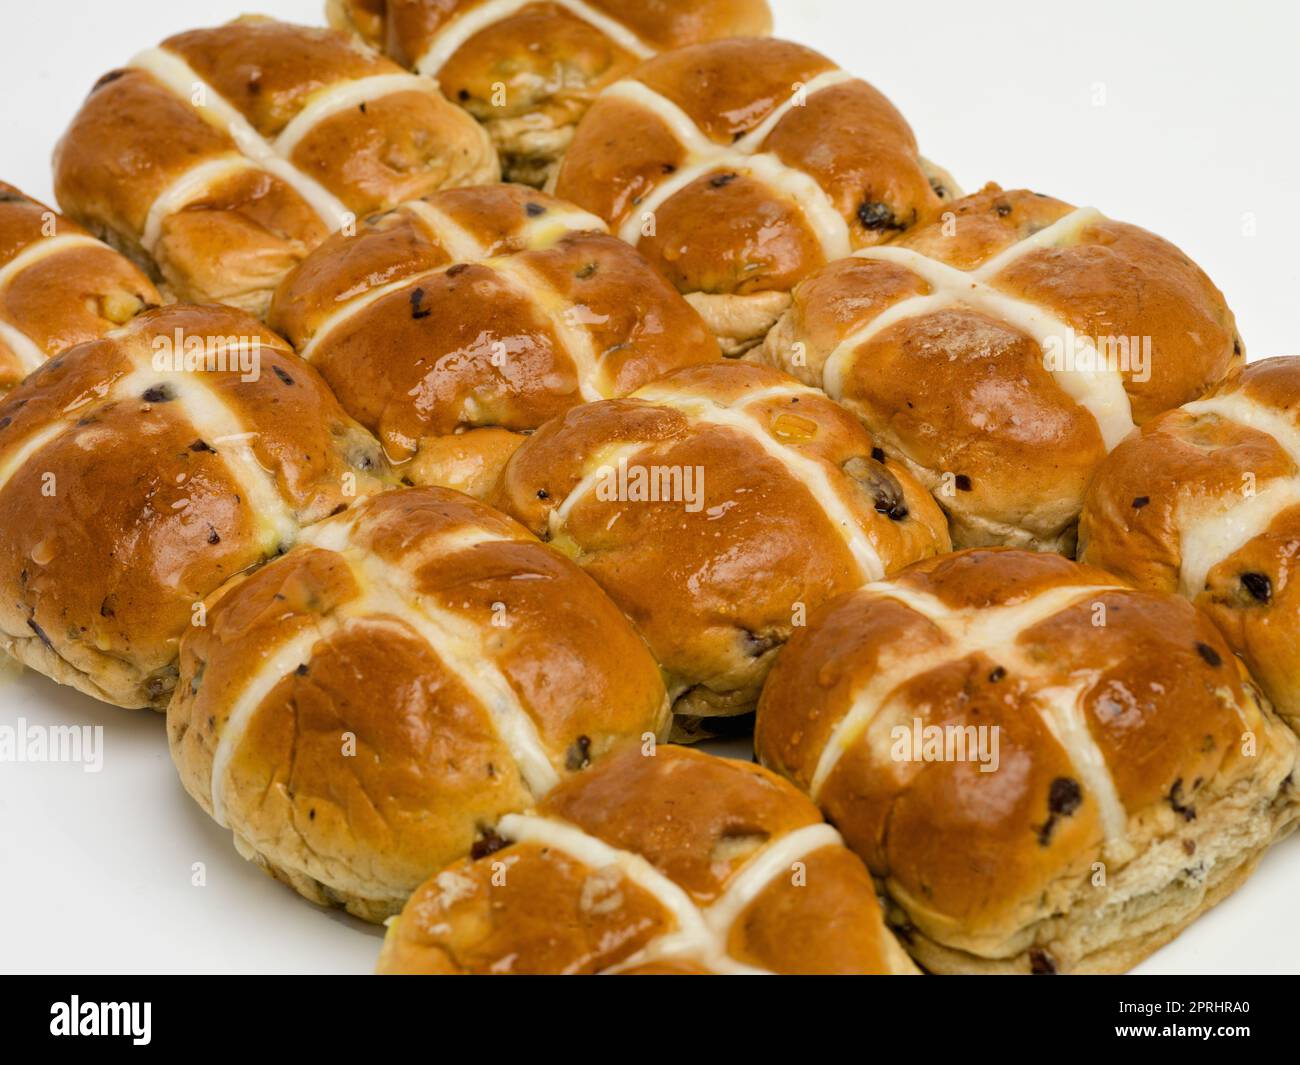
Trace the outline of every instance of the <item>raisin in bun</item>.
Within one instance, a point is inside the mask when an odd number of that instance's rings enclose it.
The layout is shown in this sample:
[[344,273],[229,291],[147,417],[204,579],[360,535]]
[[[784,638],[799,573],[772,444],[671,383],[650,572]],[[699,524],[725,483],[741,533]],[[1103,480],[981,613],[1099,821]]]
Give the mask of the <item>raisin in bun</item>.
[[367,221],[354,236],[335,235],[280,284],[268,319],[322,374],[350,413],[377,434],[400,475],[415,484],[439,484],[480,496],[494,483],[503,464],[526,433],[578,403],[627,394],[671,369],[721,358],[717,343],[688,303],[630,247],[605,232],[601,219],[522,185],[491,185],[439,192]]
[[730,354],[757,344],[788,305],[792,287],[822,264],[898,236],[934,215],[954,193],[951,180],[920,158],[911,129],[885,96],[814,51],[784,40],[736,39],[685,47],[649,60],[604,90],[583,119],[557,173],[556,193],[604,217],[619,236],[637,246],[697,307]]
[[10,185],[0,181],[0,395],[50,357],[74,345],[103,336],[145,310],[161,304],[161,297],[151,282],[130,261],[90,235],[85,229]]
[[179,639],[194,619],[194,606],[228,578],[286,549],[303,526],[327,516],[386,483],[379,444],[344,413],[317,374],[261,323],[231,308],[174,306],[145,312],[101,339],[80,344],[46,362],[0,404],[0,647],[37,671],[118,706],[164,708],[175,681]]
[[721,37],[766,35],[771,30],[771,13],[765,0],[327,0],[327,14],[331,25],[358,33],[403,66],[436,79],[448,99],[458,102],[485,125],[500,154],[507,179],[543,185],[573,137],[573,128],[602,88],[625,74],[640,61],[662,51]]
[[712,719],[752,712],[762,681],[781,645],[808,612],[826,599],[950,547],[942,514],[907,471],[886,456],[853,418],[819,392],[765,367],[723,362],[678,370],[624,398],[579,406],[547,423],[513,455],[497,489],[498,504],[585,568],[637,624],[666,671],[682,738],[722,726]]
[[1126,971],[1241,884],[1270,843],[1294,826],[1296,739],[1278,722],[1211,621],[1179,597],[1131,589],[1104,572],[1052,555],[1005,549],[974,549],[919,563],[898,576],[836,599],[791,639],[767,682],[757,715],[756,748],[761,760],[808,792],[866,863],[887,895],[887,915],[922,966],[938,973]]
[[1080,557],[1144,588],[1182,594],[1211,616],[1286,721],[1300,729],[1300,585],[1291,582],[1300,538],[1300,356],[1268,359],[1245,367],[1205,397],[1159,417],[1125,440],[1099,469],[1089,489],[1080,523]]
[[228,302],[261,316],[279,279],[332,231],[353,227],[356,217],[444,187],[495,181],[500,174],[494,150],[478,125],[442,97],[433,82],[410,74],[345,34],[248,16],[222,26],[178,34],[99,79],[55,151],[55,188],[65,212],[149,268],[179,300]]
[[471,857],[441,871],[418,890],[389,928],[378,966],[380,974],[683,974],[772,972],[786,974],[907,974],[917,970],[884,925],[870,876],[812,805],[791,786],[762,768],[672,746],[627,750],[558,786],[530,813],[504,817]]
[[502,815],[528,808],[558,783],[627,743],[653,742],[668,726],[667,700],[659,671],[640,638],[591,579],[505,516],[458,493],[434,487],[385,492],[305,532],[293,551],[212,596],[204,627],[191,629],[181,647],[180,682],[167,714],[172,753],[187,791],[219,823],[231,829],[239,852],[316,903],[340,905],[368,921],[392,915],[427,876],[463,856]]
[[1216,385],[1244,357],[1232,314],[1210,279],[1174,246],[1149,232],[1037,194],[989,187],[952,205],[942,219],[903,235],[890,246],[864,249],[817,272],[796,289],[793,305],[764,343],[762,359],[822,388],[853,412],[933,493],[948,513],[957,546],[1001,545],[1073,552],[1079,511],[1089,477],[1111,448],[1136,426]]

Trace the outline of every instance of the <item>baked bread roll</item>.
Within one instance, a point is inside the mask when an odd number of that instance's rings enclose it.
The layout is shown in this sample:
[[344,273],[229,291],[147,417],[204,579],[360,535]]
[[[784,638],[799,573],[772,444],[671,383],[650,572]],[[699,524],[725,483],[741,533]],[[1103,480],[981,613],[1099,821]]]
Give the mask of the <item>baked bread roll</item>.
[[388,483],[378,443],[344,413],[317,374],[258,321],[231,308],[177,305],[145,312],[103,338],[76,346],[45,363],[0,404],[0,648],[39,672],[118,706],[164,708],[175,683],[179,638],[199,617],[195,605],[230,577],[286,549],[301,529]]
[[974,549],[917,564],[895,578],[838,598],[792,638],[768,680],[757,714],[756,748],[762,762],[791,779],[814,799],[885,888],[889,918],[921,966],[939,973],[1121,972],[1136,964],[1242,883],[1270,842],[1294,826],[1296,742],[1258,695],[1241,664],[1208,619],[1178,597],[1129,589],[1107,574],[1052,555],[1001,549]]
[[870,876],[812,804],[785,782],[759,767],[672,746],[627,750],[558,786],[532,813],[503,817],[473,856],[442,871],[417,891],[389,928],[378,968],[381,974],[524,974],[669,973],[900,974],[917,970],[884,925]]
[[0,395],[12,387],[47,358],[81,342],[95,339],[162,301],[154,286],[132,263],[89,235],[83,228],[10,185],[0,181]]
[[681,369],[637,391],[631,398],[582,405],[548,422],[519,449],[507,466],[495,494],[500,506],[585,568],[637,624],[665,671],[683,739],[719,726],[697,720],[750,713],[776,652],[809,612],[826,599],[950,547],[942,514],[911,476],[846,413],[820,393],[768,368],[726,362]]
[[428,875],[467,854],[501,816],[529,807],[556,784],[625,743],[651,742],[666,730],[668,711],[662,680],[643,642],[595,583],[508,518],[456,492],[426,487],[381,494],[304,532],[296,549],[212,597],[206,627],[191,629],[181,647],[181,681],[167,714],[171,750],[185,788],[216,821],[232,830],[239,852],[316,903],[340,905],[368,921],[392,915]]
[[330,24],[356,32],[404,66],[435,78],[448,98],[461,104],[486,126],[499,152],[507,179],[538,185],[543,184],[572,138],[574,128],[598,91],[656,52],[723,37],[765,35],[771,31],[771,13],[765,0],[462,0],[326,0]]
[[1080,557],[1144,588],[1182,594],[1206,611],[1292,728],[1300,728],[1300,588],[1290,580],[1300,537],[1300,357],[1266,359],[1242,369],[1205,397],[1158,417],[1123,442],[1100,467],[1090,487],[1080,522]]
[[1216,385],[1244,356],[1232,314],[1212,282],[1174,246],[1149,232],[1031,192],[989,187],[952,205],[941,219],[902,235],[891,246],[864,249],[815,273],[797,288],[793,305],[765,342],[761,359],[818,386],[861,418],[873,434],[932,491],[949,516],[956,546],[999,545],[1073,553],[1078,516],[1089,477],[1110,449],[1136,426]]
[[786,41],[743,39],[694,45],[653,58],[604,90],[581,123],[558,171],[556,193],[605,218],[617,235],[638,247],[694,304],[731,354],[757,344],[786,307],[794,285],[822,264],[894,238],[933,216],[954,193],[951,179],[920,158],[911,128],[883,95],[816,52]]
[[355,236],[333,236],[287,277],[278,290],[268,319],[326,379],[349,412],[377,435],[401,476],[414,483],[444,485],[479,496],[492,485],[522,436],[577,403],[627,394],[671,369],[721,358],[717,342],[682,297],[629,246],[605,233],[601,219],[521,185],[495,185],[444,191],[368,220]]
[[182,32],[100,79],[55,150],[55,188],[64,211],[151,270],[179,300],[227,302],[261,316],[279,279],[332,231],[353,229],[357,217],[443,188],[498,180],[496,154],[479,126],[441,96],[432,81],[409,74],[345,34],[248,16],[216,28]]

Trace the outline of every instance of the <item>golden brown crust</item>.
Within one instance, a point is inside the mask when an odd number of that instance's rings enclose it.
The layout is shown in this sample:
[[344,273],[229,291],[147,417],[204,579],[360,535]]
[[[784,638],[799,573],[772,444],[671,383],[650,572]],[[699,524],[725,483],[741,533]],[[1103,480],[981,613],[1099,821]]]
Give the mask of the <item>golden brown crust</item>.
[[[1175,247],[1153,234],[1036,194],[989,187],[950,206],[941,219],[904,234],[891,247],[827,265],[796,288],[793,305],[767,337],[761,359],[826,389],[907,463],[949,514],[957,546],[995,544],[1072,552],[1078,515],[1091,473],[1129,428],[1209,390],[1244,358],[1231,313],[1211,281]],[[1091,378],[1074,355],[1090,342],[1108,364]]]
[[1140,587],[1184,594],[1215,621],[1283,716],[1294,726],[1300,719],[1300,649],[1300,595],[1292,574],[1300,533],[1300,357],[1266,359],[1241,369],[1201,401],[1161,415],[1123,443],[1100,468],[1090,487],[1080,524],[1080,558],[1113,571]]
[[773,656],[806,612],[833,595],[949,546],[941,515],[925,493],[848,415],[821,394],[765,367],[719,362],[680,370],[624,399],[580,406],[546,424],[514,454],[494,498],[506,509],[589,571],[639,626],[667,673],[679,715],[736,715],[750,710]]
[[240,850],[313,901],[341,905],[371,921],[393,914],[425,876],[463,855],[503,814],[525,808],[547,788],[621,746],[665,732],[668,708],[660,674],[640,638],[589,578],[510,519],[455,492],[430,487],[384,493],[306,532],[301,546],[211,598],[206,626],[192,630],[182,644],[178,693],[167,711],[173,756],[188,792],[219,822],[233,829]]
[[[79,345],[47,362],[0,404],[0,587],[0,638],[7,650],[36,669],[118,705],[163,707],[174,682],[177,646],[198,602],[232,576],[283,550],[301,526],[317,521],[384,483],[383,459],[375,441],[343,412],[318,376],[279,339],[246,315],[228,308],[175,306],[147,312],[102,339]],[[185,355],[189,343],[218,355],[256,350],[239,371],[178,368],[171,355]]]
[[[578,128],[558,173],[556,192],[607,219],[615,232],[636,244],[682,292],[726,296],[739,308],[771,292],[784,293],[818,267],[858,249],[888,241],[935,216],[952,191],[929,177],[909,126],[888,101],[868,84],[837,71],[834,63],[810,49],[781,40],[735,39],[685,47],[646,61],[599,97]],[[760,334],[743,338],[749,345],[763,338]]]
[[349,226],[356,217],[444,187],[494,181],[499,173],[494,152],[479,128],[422,79],[403,76],[401,68],[342,34],[247,16],[220,27],[181,33],[99,80],[55,151],[55,185],[59,202],[69,214],[155,272],[182,300],[221,300],[261,315],[277,281],[331,230]]
[[[542,836],[510,842],[510,821],[488,855],[451,866],[419,889],[389,931],[379,963],[380,973],[707,973],[739,965],[779,973],[912,973],[916,971],[884,926],[868,873],[822,824],[817,810],[785,782],[758,767],[669,746],[649,749],[630,748],[560,786],[539,805],[534,819],[579,839],[568,848]],[[685,918],[724,905],[729,916],[711,935],[691,931],[669,901],[683,891]],[[745,885],[768,855],[772,866]],[[675,934],[680,942],[673,950],[662,937]],[[648,863],[650,875],[638,872],[637,861]]]
[[91,238],[85,229],[10,185],[0,181],[0,394],[14,386],[43,360],[77,344],[98,338],[163,300],[152,284],[129,260]]
[[762,761],[810,793],[887,890],[893,920],[924,965],[942,971],[1104,971],[1133,965],[1219,897],[1296,818],[1290,790],[1297,745],[1254,691],[1247,674],[1209,620],[1176,597],[1132,590],[1101,571],[1054,556],[981,548],[918,563],[892,580],[840,597],[795,635],[770,676],[759,706],[755,745]]
[[[401,65],[436,78],[448,98],[461,104],[486,126],[500,152],[507,179],[541,185],[549,176],[572,136],[573,128],[602,88],[629,72],[639,60],[653,53],[724,37],[765,35],[771,31],[771,14],[764,0],[588,0],[585,6],[554,2],[496,5],[485,0],[328,0],[327,14],[333,26],[357,33]],[[587,13],[609,22],[591,22]]]
[[583,401],[624,395],[673,369],[721,358],[719,346],[692,308],[626,244],[604,233],[600,219],[534,190],[513,184],[441,192],[367,221],[355,236],[333,236],[281,283],[268,318],[325,377],[350,413],[377,434],[400,474],[415,482],[485,491],[514,447],[501,433],[526,433]]

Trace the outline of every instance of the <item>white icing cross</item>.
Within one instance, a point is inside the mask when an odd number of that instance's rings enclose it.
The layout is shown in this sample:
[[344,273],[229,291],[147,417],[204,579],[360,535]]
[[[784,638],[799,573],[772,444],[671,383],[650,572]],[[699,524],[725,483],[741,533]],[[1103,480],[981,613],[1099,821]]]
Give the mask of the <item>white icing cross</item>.
[[615,82],[600,95],[628,101],[652,113],[673,132],[686,153],[685,164],[655,187],[622,223],[617,235],[634,246],[639,243],[644,216],[654,214],[668,199],[700,177],[720,168],[747,172],[761,182],[789,197],[799,208],[816,235],[828,262],[848,255],[852,248],[849,226],[824,189],[813,177],[784,161],[775,154],[758,152],[765,139],[793,107],[802,105],[808,97],[824,89],[856,79],[844,70],[831,70],[812,79],[754,129],[731,145],[719,145],[708,138],[694,121],[678,105],[641,82],[630,78]]
[[501,818],[497,829],[502,837],[517,843],[531,843],[561,851],[597,872],[613,867],[627,880],[656,899],[674,918],[675,928],[656,937],[624,960],[602,971],[606,976],[657,962],[694,962],[718,974],[764,975],[767,971],[734,960],[727,951],[733,924],[774,881],[801,860],[824,847],[843,845],[839,833],[828,824],[818,823],[799,828],[763,845],[731,879],[723,893],[709,907],[699,907],[687,892],[639,854],[615,848],[567,822],[551,817],[511,814]]
[[[480,32],[528,7],[535,6],[536,0],[486,0],[472,7],[463,7],[437,33],[425,52],[416,62],[415,69],[421,74],[435,77],[446,63],[463,45]],[[623,49],[640,59],[650,58],[656,52],[623,23],[582,0],[550,0],[552,5],[558,6],[602,33]]]
[[[848,712],[831,728],[809,785],[809,795],[817,801],[837,764],[852,745],[864,740],[871,725],[900,697],[899,687],[914,678],[982,652],[1029,680],[1044,680],[1042,671],[1016,646],[1021,633],[1078,604],[1098,600],[1108,592],[1128,590],[1119,585],[1068,585],[1051,588],[1019,603],[985,608],[951,608],[934,596],[893,582],[869,585],[863,590],[901,603],[931,623],[942,637],[941,645],[921,653],[912,643],[898,647],[891,661],[881,661],[855,691]],[[1108,855],[1117,857],[1128,854],[1127,817],[1102,753],[1088,727],[1081,704],[1082,695],[1094,680],[1085,676],[1074,686],[1041,686],[1035,694],[1042,704],[1040,717],[1068,756],[1084,785],[1096,800]]]
[[[105,335],[107,339],[123,341],[119,350],[131,361],[132,371],[116,378],[101,394],[93,395],[64,409],[65,419],[42,428],[11,448],[0,460],[0,490],[37,453],[65,433],[82,431],[74,424],[92,411],[114,401],[136,401],[151,387],[165,387],[170,394],[174,410],[181,411],[194,428],[197,436],[209,444],[232,478],[260,526],[262,550],[269,552],[294,542],[299,526],[292,509],[281,494],[274,474],[260,463],[251,445],[255,437],[202,373],[163,372],[153,369],[149,356],[134,351],[129,338],[139,327],[138,320]],[[223,346],[223,351],[229,362],[237,366],[245,346]]]
[[[418,219],[432,240],[453,257],[453,262],[367,289],[333,311],[317,327],[301,350],[301,357],[311,362],[328,336],[385,296],[417,286],[420,282],[442,274],[458,263],[471,262],[491,269],[537,309],[547,319],[574,366],[580,394],[586,403],[607,397],[599,384],[603,372],[591,332],[573,313],[576,305],[563,298],[547,279],[508,253],[487,258],[489,247],[444,212],[426,201],[410,201],[397,208]],[[517,238],[526,250],[539,250],[570,232],[594,231],[607,232],[604,222],[595,215],[576,209],[558,209],[531,220],[521,227]]]
[[[57,234],[39,238],[25,247],[0,268],[0,291],[7,287],[20,273],[49,257],[71,250],[86,247],[106,249],[107,245],[89,235],[81,234]],[[0,339],[6,343],[18,358],[24,373],[30,373],[45,361],[47,355],[29,336],[8,322],[0,321]]]
[[[863,581],[877,581],[885,577],[885,565],[877,547],[839,491],[835,487],[823,463],[779,442],[748,411],[754,404],[776,397],[822,395],[818,390],[795,384],[772,387],[745,396],[729,407],[709,399],[676,392],[669,384],[653,383],[635,392],[633,398],[677,411],[693,425],[712,425],[727,428],[753,442],[767,455],[781,464],[812,496],[849,549]],[[585,474],[548,517],[553,536],[563,525],[578,502],[587,497],[607,474],[607,469],[654,447],[649,443],[635,442],[602,449],[590,455]]]
[[1180,531],[1180,592],[1193,600],[1205,589],[1209,570],[1267,531],[1280,512],[1300,504],[1300,430],[1289,415],[1253,400],[1242,390],[1187,403],[1180,409],[1193,416],[1213,415],[1272,437],[1297,467],[1297,473],[1260,485],[1252,496],[1237,488],[1214,500],[1191,500],[1181,506],[1177,526]]
[[456,679],[479,701],[518,767],[524,786],[534,798],[540,798],[561,779],[532,719],[500,667],[485,648],[485,633],[480,625],[436,603],[415,589],[408,572],[430,561],[484,543],[515,542],[476,527],[458,528],[434,539],[400,566],[387,562],[352,541],[357,515],[349,512],[303,530],[299,543],[336,553],[343,557],[364,592],[329,615],[315,618],[310,628],[276,646],[262,649],[262,664],[245,678],[224,725],[213,760],[212,799],[215,820],[226,826],[223,795],[229,784],[229,766],[258,707],[277,685],[300,666],[309,663],[318,644],[342,631],[361,626],[394,625],[421,638]]
[[1052,339],[1064,345],[1072,338],[1081,366],[1064,366],[1050,370],[1059,386],[1093,416],[1108,452],[1136,427],[1120,366],[1108,366],[1091,339],[1076,336],[1070,326],[1033,301],[1008,295],[994,287],[996,276],[1021,257],[1044,248],[1063,246],[1103,216],[1093,208],[1080,208],[998,254],[975,270],[965,271],[907,248],[886,245],[856,251],[852,257],[897,264],[920,276],[932,291],[898,302],[841,341],[823,364],[822,381],[827,394],[838,400],[844,396],[846,376],[864,344],[895,324],[952,308],[967,307],[984,312],[1026,333],[1043,348]]
[[216,182],[243,170],[259,168],[275,176],[298,193],[332,232],[342,228],[356,217],[341,200],[291,161],[293,151],[318,124],[348,109],[402,91],[437,93],[436,83],[413,74],[399,72],[339,81],[317,92],[273,141],[269,141],[181,57],[161,47],[143,51],[132,60],[129,66],[144,71],[232,139],[240,154],[205,159],[180,175],[159,194],[149,208],[140,244],[153,255],[166,218],[202,195]]

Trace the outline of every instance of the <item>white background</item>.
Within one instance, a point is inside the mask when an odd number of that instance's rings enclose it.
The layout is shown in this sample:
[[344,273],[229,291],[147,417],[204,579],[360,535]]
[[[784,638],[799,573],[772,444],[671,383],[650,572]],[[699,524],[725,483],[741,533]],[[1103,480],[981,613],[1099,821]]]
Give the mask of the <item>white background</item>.
[[[1180,245],[1226,291],[1251,357],[1300,353],[1300,217],[1297,213],[1300,169],[1300,6],[1287,2],[1089,2],[930,0],[902,5],[842,0],[773,0],[779,34],[812,45],[872,82],[893,99],[914,126],[925,155],[949,169],[968,192],[988,181],[1040,191],[1148,227]],[[169,760],[161,715],[108,708],[30,673],[0,683],[0,724],[104,724],[106,766],[96,775],[70,765],[0,765],[0,970],[25,972],[367,972],[373,967],[380,933],[337,913],[319,911],[237,858],[228,838],[182,791]],[[50,149],[97,76],[169,34],[242,14],[250,0],[42,0],[24,5],[7,0],[0,52],[0,177],[48,202]],[[1275,849],[1243,889],[1142,966],[1145,973],[1300,972],[1300,836]],[[322,24],[323,0],[265,0],[264,13],[293,21]],[[194,862],[206,863],[207,887],[190,885]]]

